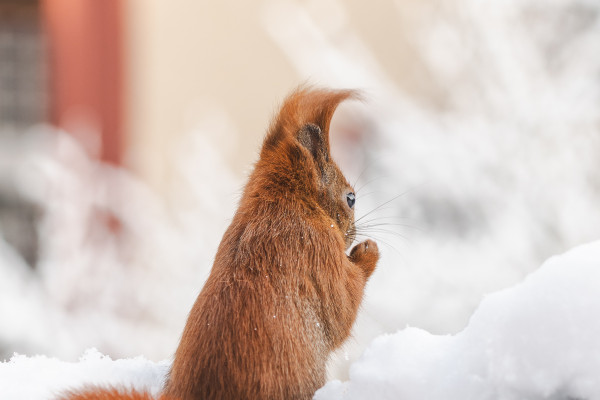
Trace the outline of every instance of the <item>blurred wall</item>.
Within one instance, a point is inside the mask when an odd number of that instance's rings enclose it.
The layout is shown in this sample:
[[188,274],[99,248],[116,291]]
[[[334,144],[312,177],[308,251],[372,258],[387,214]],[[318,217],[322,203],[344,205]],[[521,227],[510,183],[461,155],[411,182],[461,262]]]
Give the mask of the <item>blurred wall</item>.
[[127,4],[127,19],[128,95],[127,106],[129,118],[128,164],[138,171],[156,188],[164,187],[169,174],[168,149],[178,136],[193,129],[197,120],[208,107],[222,108],[230,118],[239,135],[233,140],[234,148],[222,149],[237,171],[253,160],[254,153],[275,105],[292,87],[300,83],[297,76],[262,28],[259,3],[226,0],[217,2],[184,0],[173,2],[158,0],[131,0]]

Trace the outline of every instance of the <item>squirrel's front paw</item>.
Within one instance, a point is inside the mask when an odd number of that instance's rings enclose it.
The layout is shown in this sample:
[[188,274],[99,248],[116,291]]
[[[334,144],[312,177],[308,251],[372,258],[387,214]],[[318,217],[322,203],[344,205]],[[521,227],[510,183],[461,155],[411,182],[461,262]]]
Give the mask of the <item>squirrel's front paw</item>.
[[356,245],[351,251],[349,257],[352,262],[360,267],[361,267],[367,278],[371,275],[375,268],[377,262],[379,258],[379,252],[377,244],[372,240],[369,239]]

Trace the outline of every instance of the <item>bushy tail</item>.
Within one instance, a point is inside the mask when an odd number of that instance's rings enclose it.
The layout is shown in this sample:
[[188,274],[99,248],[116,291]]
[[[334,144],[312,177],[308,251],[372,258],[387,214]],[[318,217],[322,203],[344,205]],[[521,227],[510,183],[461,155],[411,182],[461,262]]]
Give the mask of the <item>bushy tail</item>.
[[159,397],[153,397],[150,393],[124,389],[110,388],[89,388],[79,391],[69,392],[59,397],[57,400],[177,400],[177,399],[164,395],[159,395]]

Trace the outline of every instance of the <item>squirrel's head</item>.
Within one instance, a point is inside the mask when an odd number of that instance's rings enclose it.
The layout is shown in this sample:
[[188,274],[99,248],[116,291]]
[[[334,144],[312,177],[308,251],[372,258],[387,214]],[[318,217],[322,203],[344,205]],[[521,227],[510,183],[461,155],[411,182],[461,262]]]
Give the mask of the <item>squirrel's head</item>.
[[331,118],[338,104],[346,99],[359,97],[356,92],[348,90],[332,90],[303,88],[296,91],[285,100],[280,112],[271,125],[261,152],[261,161],[270,167],[270,189],[284,196],[292,196],[310,211],[323,212],[331,219],[331,228],[338,229],[344,240],[347,249],[355,239],[354,214],[355,192],[331,157],[329,141],[329,127]]

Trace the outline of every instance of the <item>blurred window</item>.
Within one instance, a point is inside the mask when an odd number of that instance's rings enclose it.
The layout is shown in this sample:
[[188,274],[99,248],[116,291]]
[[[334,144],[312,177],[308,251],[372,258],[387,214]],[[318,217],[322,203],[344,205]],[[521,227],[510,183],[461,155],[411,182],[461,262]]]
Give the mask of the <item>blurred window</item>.
[[13,166],[10,155],[5,154],[15,148],[15,142],[26,128],[37,123],[44,122],[47,118],[46,60],[39,1],[27,0],[0,0],[0,159],[0,232],[0,239],[8,243],[32,266],[36,265],[37,255],[36,208],[20,196],[15,187]]
[[39,1],[27,0],[0,0],[0,130],[20,130],[29,126],[46,120],[47,109],[47,103],[44,42],[42,35]]

